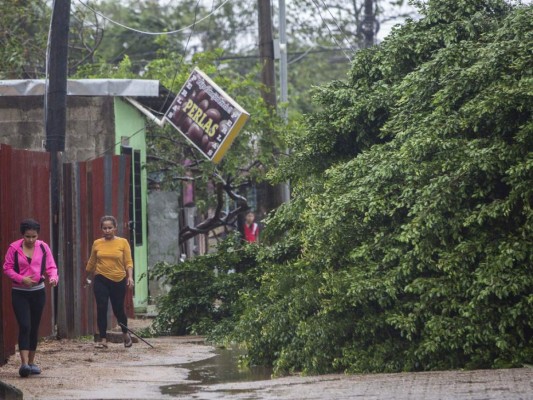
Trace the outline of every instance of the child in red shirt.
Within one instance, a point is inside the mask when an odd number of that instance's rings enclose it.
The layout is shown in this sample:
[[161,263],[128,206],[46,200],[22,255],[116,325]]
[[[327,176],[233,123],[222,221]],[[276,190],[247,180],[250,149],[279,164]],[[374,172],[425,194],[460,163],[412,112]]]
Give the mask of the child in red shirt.
[[258,241],[259,235],[259,228],[258,224],[254,222],[255,220],[255,214],[251,211],[246,214],[244,228],[243,227],[244,235],[244,239],[248,242],[252,243]]

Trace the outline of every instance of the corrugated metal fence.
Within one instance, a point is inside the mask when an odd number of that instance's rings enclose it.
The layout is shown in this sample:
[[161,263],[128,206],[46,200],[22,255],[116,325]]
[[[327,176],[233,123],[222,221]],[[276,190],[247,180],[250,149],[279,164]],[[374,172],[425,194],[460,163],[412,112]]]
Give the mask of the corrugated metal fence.
[[[60,260],[56,260],[59,268],[60,282],[57,292],[57,332],[59,336],[70,338],[95,333],[95,307],[91,287],[84,287],[85,268],[93,241],[100,236],[99,222],[101,215],[116,215],[119,224],[118,235],[128,238],[130,161],[128,156],[105,156],[91,161],[63,165],[62,213],[60,222],[59,247]],[[1,266],[9,243],[21,237],[18,228],[21,219],[29,217],[37,219],[42,225],[40,238],[49,243],[50,229],[49,154],[15,149],[5,145],[0,145],[0,257]],[[0,308],[2,323],[0,330],[0,364],[15,351],[18,330],[11,306],[11,283],[3,276],[1,285]],[[54,335],[51,290],[47,287],[48,299],[40,330],[41,336]],[[127,297],[126,305],[128,316],[132,318],[134,311],[131,291]],[[111,323],[111,309],[109,317]]]
[[[2,267],[5,254],[10,243],[20,238],[19,226],[21,220],[30,217],[38,220],[41,224],[40,238],[48,243],[50,239],[50,225],[49,154],[41,152],[32,152],[14,149],[5,145],[0,145],[0,258]],[[3,276],[0,285],[0,310],[2,325],[0,329],[0,364],[13,353],[17,342],[18,329],[11,305],[11,281]],[[51,335],[53,331],[51,289],[47,287],[47,303],[43,315],[40,327],[40,335],[44,336]]]
[[[92,287],[85,285],[85,269],[90,253],[92,242],[102,236],[99,226],[101,215],[114,215],[118,221],[118,235],[127,238],[129,233],[128,225],[129,217],[128,201],[129,197],[130,159],[126,156],[106,156],[91,161],[64,165],[63,174],[63,189],[62,238],[59,249],[63,255],[63,276],[59,287],[58,316],[58,334],[62,337],[74,337],[94,333],[95,319],[95,306],[92,293]],[[126,312],[130,318],[134,313],[132,296],[129,292],[126,303]],[[111,309],[109,309],[109,318],[111,324]]]

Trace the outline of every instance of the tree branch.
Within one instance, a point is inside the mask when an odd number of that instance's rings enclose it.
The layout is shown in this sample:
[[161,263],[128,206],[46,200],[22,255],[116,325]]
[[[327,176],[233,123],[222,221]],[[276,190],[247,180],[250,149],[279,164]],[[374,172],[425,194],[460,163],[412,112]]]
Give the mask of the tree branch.
[[[206,234],[215,229],[222,226],[226,227],[234,223],[239,214],[243,213],[249,209],[247,199],[236,192],[231,182],[231,177],[228,177],[225,181],[218,173],[214,173],[215,177],[221,182],[217,182],[217,203],[214,214],[197,225],[193,227],[187,226],[179,232],[179,243],[180,245],[200,234]],[[237,203],[237,208],[226,214],[222,212],[224,204],[224,191],[233,200]]]
[[182,163],[171,160],[161,157],[154,155],[148,154],[147,157],[147,159],[155,161],[159,161],[172,165],[183,168],[183,164]]

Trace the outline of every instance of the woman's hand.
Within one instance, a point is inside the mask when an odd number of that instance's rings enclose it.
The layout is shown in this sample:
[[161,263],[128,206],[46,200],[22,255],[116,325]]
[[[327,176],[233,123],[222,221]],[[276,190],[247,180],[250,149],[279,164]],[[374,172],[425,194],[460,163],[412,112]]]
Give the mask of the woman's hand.
[[57,278],[50,278],[49,280],[49,284],[54,287],[57,286],[58,282]]
[[37,281],[34,281],[31,277],[27,276],[22,279],[22,284],[23,284],[28,287],[30,287],[34,286],[35,283],[37,283]]
[[132,288],[133,288],[134,284],[134,281],[132,277],[128,277],[127,280],[127,287]]

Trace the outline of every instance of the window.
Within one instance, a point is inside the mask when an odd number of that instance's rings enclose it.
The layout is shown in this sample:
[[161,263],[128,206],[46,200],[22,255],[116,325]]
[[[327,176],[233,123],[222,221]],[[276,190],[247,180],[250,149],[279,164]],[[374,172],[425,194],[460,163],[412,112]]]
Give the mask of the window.
[[134,150],[130,147],[122,146],[121,151],[122,155],[131,155],[131,165],[132,183],[130,186],[129,207],[130,223],[129,221],[130,237],[130,242],[137,246],[141,246],[143,243],[143,222],[142,218],[143,214],[142,203],[141,176],[141,154],[140,150]]

